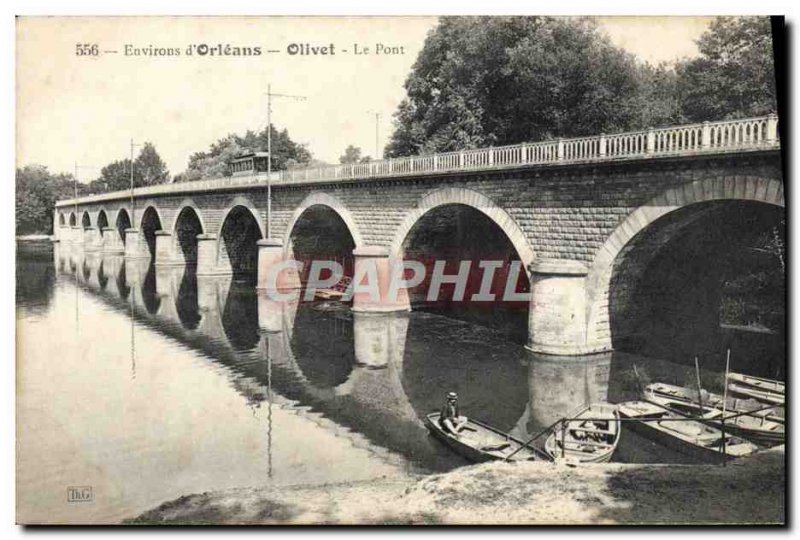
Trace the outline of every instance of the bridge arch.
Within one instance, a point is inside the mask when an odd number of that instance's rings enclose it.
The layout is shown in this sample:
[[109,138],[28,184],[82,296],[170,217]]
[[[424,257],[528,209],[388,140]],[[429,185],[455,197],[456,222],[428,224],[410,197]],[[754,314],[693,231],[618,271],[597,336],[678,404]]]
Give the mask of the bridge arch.
[[615,263],[628,245],[639,235],[658,220],[684,209],[718,201],[749,201],[785,208],[783,184],[777,179],[748,176],[732,178],[710,178],[702,179],[670,189],[652,199],[632,212],[623,222],[619,224],[597,252],[587,274],[587,306],[586,310],[587,330],[587,349],[599,351],[611,349],[611,303],[612,277]]
[[174,221],[172,233],[172,239],[173,247],[172,252],[177,257],[181,257],[186,264],[196,264],[197,260],[197,248],[198,244],[197,235],[204,234],[207,230],[201,213],[196,204],[190,199],[186,199],[180,205]]
[[258,211],[253,203],[245,197],[237,196],[226,210],[220,223],[217,238],[217,264],[219,268],[229,269],[235,278],[255,279],[258,263],[258,252],[257,241],[264,238],[264,228]]
[[126,235],[125,230],[132,227],[129,213],[127,209],[123,207],[118,210],[115,221],[115,227],[122,243],[124,245],[126,241]]
[[421,199],[416,208],[407,213],[396,233],[390,247],[390,255],[397,258],[402,258],[403,243],[415,224],[428,212],[438,207],[448,205],[464,205],[479,211],[496,224],[505,234],[515,249],[525,269],[533,262],[535,255],[527,240],[523,231],[512,217],[503,209],[488,197],[474,190],[463,188],[450,187],[438,189],[428,194]]
[[141,214],[139,230],[139,234],[144,238],[151,259],[155,259],[156,240],[155,235],[156,231],[161,230],[163,221],[157,208],[153,205],[148,205]]
[[63,212],[59,212],[58,215],[58,220],[59,226],[61,226],[63,227],[66,223],[65,217]]
[[226,221],[232,212],[238,208],[248,210],[259,228],[259,233],[263,239],[266,234],[265,228],[262,222],[260,213],[256,205],[246,196],[239,195],[235,197],[222,213],[222,218],[217,233],[217,237],[220,238]]
[[336,213],[346,226],[355,244],[355,248],[363,247],[364,243],[359,229],[351,213],[344,204],[335,196],[322,192],[315,192],[308,195],[300,204],[294,212],[284,233],[283,238],[283,244],[285,254],[290,248],[291,235],[297,223],[305,212],[314,206],[324,206]]
[[75,212],[70,212],[69,217],[69,224],[72,228],[73,227],[77,225],[77,218]]
[[103,229],[109,226],[108,220],[107,213],[105,209],[101,208],[98,213],[97,220],[97,228],[101,237],[104,233]]
[[82,214],[81,222],[81,226],[83,230],[90,228],[91,226],[91,217],[88,211],[84,211]]

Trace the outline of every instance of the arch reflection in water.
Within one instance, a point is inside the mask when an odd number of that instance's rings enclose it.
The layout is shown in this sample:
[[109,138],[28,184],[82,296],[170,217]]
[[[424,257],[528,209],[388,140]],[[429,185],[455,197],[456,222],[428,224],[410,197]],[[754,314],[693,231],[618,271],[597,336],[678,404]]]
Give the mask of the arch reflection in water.
[[193,330],[197,329],[201,320],[198,301],[196,266],[188,266],[183,269],[177,294],[174,297],[174,302],[176,313],[181,324],[186,330]]
[[612,359],[612,352],[580,357],[556,357],[531,353],[527,362],[527,383],[529,394],[528,402],[523,413],[511,433],[525,440],[562,418],[572,416],[582,408],[593,403],[607,401]]
[[[500,332],[428,313],[353,314],[346,305],[276,303],[250,286],[235,283],[230,277],[205,277],[175,267],[156,268],[153,276],[149,261],[125,261],[120,257],[104,257],[96,269],[108,274],[107,290],[99,297],[110,300],[134,294],[135,317],[148,329],[161,333],[199,351],[213,362],[214,370],[221,368],[249,406],[280,398],[286,406],[325,429],[353,440],[353,444],[390,460],[399,453],[412,465],[440,471],[465,462],[429,436],[420,419],[439,406],[446,390],[459,391],[465,413],[508,431],[516,428],[521,436],[558,415],[568,414],[578,401],[606,399],[610,357],[594,357],[566,365],[562,362],[533,358],[524,348],[507,341]],[[160,303],[154,313],[154,299]],[[283,429],[272,424],[272,431]]]
[[258,312],[256,292],[251,283],[238,281],[229,281],[227,288],[228,292],[223,304],[222,325],[226,336],[230,344],[235,350],[244,351],[250,350],[256,347],[260,341],[258,321]]

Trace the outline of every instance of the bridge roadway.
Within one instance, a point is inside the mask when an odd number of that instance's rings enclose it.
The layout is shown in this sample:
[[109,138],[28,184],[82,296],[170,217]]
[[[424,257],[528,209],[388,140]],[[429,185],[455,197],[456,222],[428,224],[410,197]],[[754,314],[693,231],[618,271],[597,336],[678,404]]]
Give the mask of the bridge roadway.
[[[278,263],[292,257],[297,226],[309,211],[324,208],[338,216],[352,240],[356,280],[373,271],[380,281],[380,298],[358,293],[353,298],[354,311],[379,312],[410,310],[408,296],[402,293],[394,300],[387,293],[391,262],[404,259],[404,242],[412,229],[428,212],[446,205],[462,205],[476,209],[503,231],[526,270],[530,285],[529,348],[536,352],[558,355],[583,355],[612,349],[609,298],[615,266],[622,265],[633,239],[670,218],[669,235],[689,226],[713,203],[738,200],[783,207],[785,203],[776,115],[766,117],[680,126],[635,132],[393,159],[376,162],[276,172],[269,180],[262,174],[147,187],[56,202],[54,240],[85,251],[124,255],[126,259],[153,259],[157,266],[196,265],[198,276],[257,272],[259,287],[266,287],[266,275]],[[298,287],[297,276],[283,271],[280,286]]]

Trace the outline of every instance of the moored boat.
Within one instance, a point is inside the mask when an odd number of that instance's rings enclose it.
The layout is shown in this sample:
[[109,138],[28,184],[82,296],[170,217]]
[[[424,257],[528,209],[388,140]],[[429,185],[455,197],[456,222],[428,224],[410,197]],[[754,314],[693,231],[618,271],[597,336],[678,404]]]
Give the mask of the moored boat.
[[624,419],[641,420],[637,422],[627,422],[629,427],[656,441],[696,460],[715,462],[747,456],[758,450],[755,444],[728,433],[723,434],[720,430],[696,420],[669,410],[659,405],[644,401],[631,401],[618,404],[619,415]]
[[783,406],[785,403],[785,394],[761,389],[751,386],[738,383],[734,381],[728,382],[728,390],[734,394],[749,397],[765,403]]
[[476,420],[470,418],[465,427],[456,437],[444,430],[439,422],[440,412],[434,412],[426,416],[425,421],[426,426],[433,435],[446,444],[453,450],[469,460],[475,462],[482,462],[495,460],[526,461],[552,461],[543,451],[530,446],[525,446],[524,442],[500,430]]
[[[723,396],[703,390],[700,399],[703,405],[703,415],[707,415],[713,409],[726,411],[726,416],[734,414],[749,413],[748,416],[763,418],[769,421],[781,423],[785,423],[785,412],[782,406],[777,405],[772,408],[764,409],[769,406],[752,398],[746,398],[728,397],[726,401]],[[662,398],[685,404],[691,410],[691,414],[700,415],[697,390],[659,382],[646,385],[642,395],[646,401],[651,401],[651,397],[656,398]]]
[[319,300],[338,300],[342,298],[344,294],[344,292],[331,289],[323,289],[315,291],[314,299]]
[[596,403],[587,407],[576,415],[574,420],[560,423],[547,438],[544,448],[548,455],[555,460],[562,459],[579,463],[602,463],[610,460],[619,441],[620,435],[619,415],[616,406],[608,403]]
[[351,283],[352,279],[347,276],[343,276],[338,283],[327,289],[317,289],[314,293],[315,300],[320,300],[337,301],[342,299]]
[[753,376],[739,373],[730,373],[728,376],[728,380],[743,385],[778,394],[785,394],[785,383],[781,381]]
[[[695,418],[722,431],[741,437],[762,446],[773,446],[785,443],[785,427],[783,423],[769,420],[763,416],[748,414],[739,414],[734,411],[717,409],[703,404],[702,408],[697,402],[687,402],[665,397],[651,393],[645,393],[645,400],[663,407],[671,412]],[[722,420],[724,414],[725,419],[724,426]]]

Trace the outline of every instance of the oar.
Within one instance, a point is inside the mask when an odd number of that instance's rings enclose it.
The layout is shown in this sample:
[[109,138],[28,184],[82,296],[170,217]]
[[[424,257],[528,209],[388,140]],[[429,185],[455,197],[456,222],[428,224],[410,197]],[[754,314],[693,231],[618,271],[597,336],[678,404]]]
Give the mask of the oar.
[[702,391],[700,377],[699,364],[697,355],[695,357],[696,376],[698,391],[698,400],[699,406],[700,414],[701,418],[703,414]]
[[644,392],[638,372],[637,368],[636,368],[635,364],[632,364],[633,369],[635,376],[640,397],[644,397]]
[[[730,360],[730,347],[727,350],[726,364],[725,379],[725,387],[723,393],[723,408],[721,422],[720,426],[722,430],[722,450],[723,456],[726,456],[727,448],[727,440],[725,436],[725,417],[727,405],[727,381],[729,372]],[[701,416],[702,414],[702,407],[701,409]]]
[[728,348],[727,351],[725,378],[723,398],[723,410],[722,415],[725,416],[727,407],[728,382],[730,362],[730,348]]

